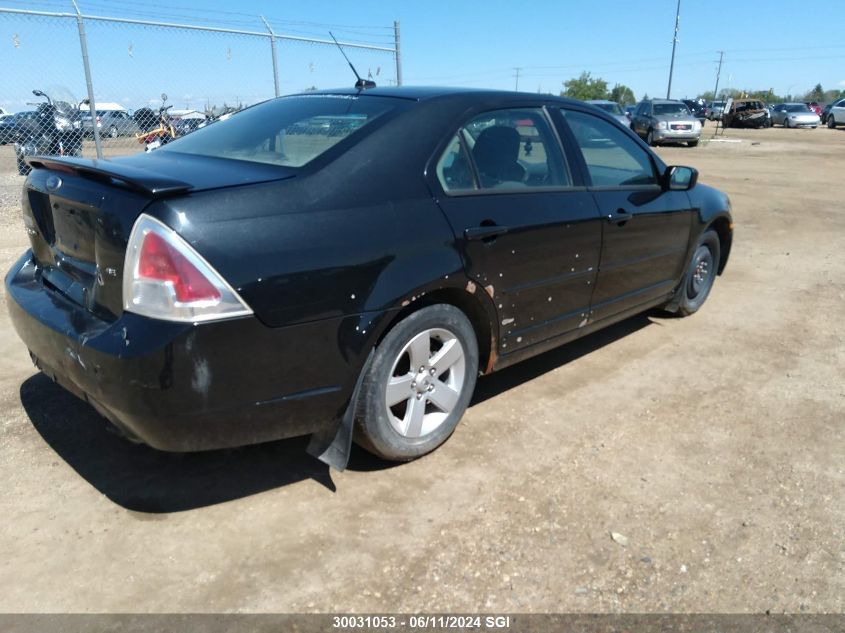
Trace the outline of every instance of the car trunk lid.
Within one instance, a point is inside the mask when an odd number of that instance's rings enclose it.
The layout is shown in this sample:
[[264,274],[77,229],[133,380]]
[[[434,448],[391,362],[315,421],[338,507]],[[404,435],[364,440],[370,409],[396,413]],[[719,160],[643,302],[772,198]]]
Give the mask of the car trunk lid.
[[22,202],[24,221],[43,285],[108,322],[117,319],[123,311],[122,277],[127,242],[136,219],[154,199],[188,194],[209,189],[283,179],[293,176],[292,170],[281,170],[274,167],[251,169],[220,159],[177,155],[149,160],[98,161],[77,158],[35,157],[27,160],[33,168],[25,187]]

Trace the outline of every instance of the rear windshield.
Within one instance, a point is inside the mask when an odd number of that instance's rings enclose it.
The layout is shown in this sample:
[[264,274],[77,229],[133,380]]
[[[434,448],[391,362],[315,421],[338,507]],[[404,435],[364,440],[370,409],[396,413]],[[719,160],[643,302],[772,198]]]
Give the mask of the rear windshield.
[[797,113],[804,112],[811,112],[808,106],[804,104],[787,104],[784,109],[789,112],[793,112]]
[[404,105],[402,101],[396,99],[353,95],[298,95],[265,102],[233,115],[229,119],[216,122],[168,144],[159,150],[271,164],[289,167],[300,167],[315,159],[335,145],[384,114]]

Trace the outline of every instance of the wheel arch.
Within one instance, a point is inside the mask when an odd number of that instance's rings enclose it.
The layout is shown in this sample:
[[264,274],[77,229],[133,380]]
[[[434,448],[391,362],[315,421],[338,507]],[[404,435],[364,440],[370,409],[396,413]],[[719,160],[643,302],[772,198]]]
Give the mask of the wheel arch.
[[453,287],[436,289],[417,297],[392,315],[390,319],[380,333],[376,341],[377,346],[386,335],[397,324],[408,316],[421,309],[436,304],[446,304],[454,306],[466,315],[475,332],[479,353],[479,370],[486,375],[493,370],[497,357],[497,340],[495,328],[495,309],[487,294],[472,282],[468,282],[467,289]]
[[718,216],[707,226],[706,230],[714,230],[717,234],[719,238],[720,254],[720,258],[717,273],[721,275],[726,266],[730,252],[732,243],[732,237],[733,233],[732,224],[729,218],[725,216]]

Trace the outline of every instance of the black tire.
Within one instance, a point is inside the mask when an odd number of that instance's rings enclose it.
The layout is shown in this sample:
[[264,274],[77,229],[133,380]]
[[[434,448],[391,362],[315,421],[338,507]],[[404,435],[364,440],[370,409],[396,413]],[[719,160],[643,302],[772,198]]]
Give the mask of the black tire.
[[656,146],[654,139],[653,130],[649,129],[645,140],[648,146],[654,147]]
[[681,285],[678,289],[672,303],[678,303],[677,315],[688,316],[698,311],[707,298],[711,290],[717,274],[720,260],[720,244],[718,234],[710,228],[702,234],[695,248]]
[[699,139],[695,139],[697,140],[688,141],[687,144],[688,147],[693,148],[699,145]]
[[836,123],[835,118],[833,114],[829,114],[827,118],[827,127],[830,129],[835,129],[836,127]]
[[790,126],[788,116],[785,116],[783,124],[784,129],[785,128],[790,128]]
[[[447,440],[458,424],[470,402],[478,373],[478,345],[473,327],[463,312],[451,305],[437,304],[422,309],[411,314],[392,328],[378,345],[363,381],[356,409],[355,441],[365,449],[384,459],[392,461],[408,461],[429,453]],[[406,376],[417,369],[410,367],[410,355],[401,353],[415,337],[428,330],[440,330],[448,332],[460,343],[463,354],[463,369],[462,384],[455,404],[443,420],[430,432],[414,437],[405,436],[391,423],[386,398],[388,381],[394,376]],[[408,374],[396,370],[403,362],[407,358]],[[429,401],[427,395],[423,403],[427,415],[433,404],[424,404]],[[409,403],[400,403],[394,406],[413,406],[413,400]],[[418,374],[428,380],[427,371]]]

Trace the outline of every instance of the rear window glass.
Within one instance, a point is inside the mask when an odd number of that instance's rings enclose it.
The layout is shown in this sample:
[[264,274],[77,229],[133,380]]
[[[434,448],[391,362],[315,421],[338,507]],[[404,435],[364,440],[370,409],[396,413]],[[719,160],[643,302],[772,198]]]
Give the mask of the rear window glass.
[[405,104],[397,99],[351,95],[302,95],[273,100],[252,107],[167,144],[158,151],[168,151],[295,167],[303,166],[382,115]]

